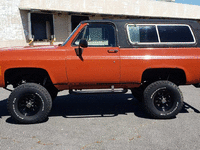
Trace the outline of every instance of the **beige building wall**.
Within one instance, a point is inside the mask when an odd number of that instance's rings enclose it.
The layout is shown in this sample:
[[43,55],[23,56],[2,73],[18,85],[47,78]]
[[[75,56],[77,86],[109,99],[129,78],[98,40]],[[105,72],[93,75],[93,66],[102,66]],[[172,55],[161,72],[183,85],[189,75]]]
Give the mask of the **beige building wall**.
[[56,41],[58,42],[62,42],[68,37],[71,32],[71,16],[67,14],[55,14],[53,18],[54,18],[54,32],[56,37]]
[[[71,15],[87,15],[91,20],[100,19],[114,19],[142,17],[150,17],[173,18],[182,18],[189,19],[200,20],[200,6],[189,5],[181,4],[177,4],[173,2],[169,2],[146,0],[75,0],[77,1],[71,0],[0,0],[0,47],[24,46],[29,44],[29,36],[28,13],[33,12],[44,11],[53,14],[54,26],[54,33],[57,41],[53,44],[59,44],[63,42],[68,37],[71,32]],[[34,42],[34,45],[49,45],[51,42]]]
[[20,6],[20,9],[29,9],[27,10],[34,9],[46,10],[63,11],[74,12],[100,14],[124,15],[135,16],[156,17],[180,18],[196,19],[200,19],[200,6],[194,5],[181,4],[172,2],[159,1],[143,0],[75,0],[77,1],[71,0],[21,0]]
[[4,47],[17,46],[26,45],[26,41],[25,36],[26,32],[24,32],[22,20],[19,8],[20,0],[1,0],[0,3],[0,47]]
[[[19,8],[20,0],[12,0],[6,1],[2,0],[4,1],[0,1],[0,47],[1,47],[24,46],[29,45],[29,39],[28,20],[28,16],[29,10],[20,10]],[[55,44],[59,44],[64,42],[71,32],[71,16],[67,14],[61,14],[55,13],[53,14],[54,22],[54,30],[56,38],[56,40]],[[51,43],[49,42],[35,42],[35,45],[48,45]]]

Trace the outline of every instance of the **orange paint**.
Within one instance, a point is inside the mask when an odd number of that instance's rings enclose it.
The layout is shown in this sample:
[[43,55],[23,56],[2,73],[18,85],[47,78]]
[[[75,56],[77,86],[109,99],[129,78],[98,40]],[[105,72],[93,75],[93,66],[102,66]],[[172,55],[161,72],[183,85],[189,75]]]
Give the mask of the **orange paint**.
[[200,73],[199,69],[200,59],[200,48],[130,48],[108,47],[88,47],[83,49],[82,59],[76,55],[75,50],[79,46],[70,46],[74,39],[80,31],[86,24],[84,22],[74,34],[65,46],[39,46],[7,48],[1,49],[0,62],[0,86],[4,88],[5,84],[4,74],[6,70],[13,68],[41,68],[47,71],[53,83],[60,90],[68,89],[101,88],[110,88],[111,85],[115,85],[115,87],[124,88],[131,88],[140,86],[142,75],[145,70],[151,68],[178,68],[184,70],[186,77],[186,84],[200,83]]

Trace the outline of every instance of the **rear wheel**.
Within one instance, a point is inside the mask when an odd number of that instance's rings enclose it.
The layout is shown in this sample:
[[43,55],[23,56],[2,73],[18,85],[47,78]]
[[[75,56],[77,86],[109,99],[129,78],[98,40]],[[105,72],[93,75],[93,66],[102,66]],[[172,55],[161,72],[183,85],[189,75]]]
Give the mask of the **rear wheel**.
[[32,83],[26,83],[21,85],[20,85],[14,89],[8,99],[8,103],[7,104],[8,110],[11,116],[16,122],[23,123],[36,123],[44,121],[47,117],[51,109],[52,105],[52,100],[50,95],[48,91],[42,86],[38,84]]
[[147,111],[153,118],[170,118],[174,117],[181,111],[183,104],[183,97],[182,93],[178,87],[173,83],[169,81],[157,81],[147,86],[147,87],[144,91],[144,104]]

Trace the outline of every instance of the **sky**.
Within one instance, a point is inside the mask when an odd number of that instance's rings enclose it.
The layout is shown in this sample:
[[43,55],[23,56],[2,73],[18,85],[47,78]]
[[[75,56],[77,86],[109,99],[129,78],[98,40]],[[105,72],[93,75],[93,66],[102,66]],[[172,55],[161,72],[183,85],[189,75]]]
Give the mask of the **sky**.
[[199,5],[200,7],[200,0],[175,0],[175,3],[190,4],[195,5]]

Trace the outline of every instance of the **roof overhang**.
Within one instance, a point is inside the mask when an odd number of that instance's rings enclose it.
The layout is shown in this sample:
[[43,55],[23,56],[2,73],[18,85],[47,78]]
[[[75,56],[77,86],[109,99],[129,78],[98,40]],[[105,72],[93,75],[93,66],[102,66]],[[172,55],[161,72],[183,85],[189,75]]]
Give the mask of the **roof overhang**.
[[171,2],[156,1],[144,0],[97,0],[75,0],[77,1],[71,0],[21,0],[19,7],[20,9],[25,10],[41,10],[50,11],[67,12],[71,12],[91,14],[95,14],[116,15],[137,16],[146,17],[156,17],[173,18],[196,19],[200,20],[200,6],[194,5],[182,4]]

